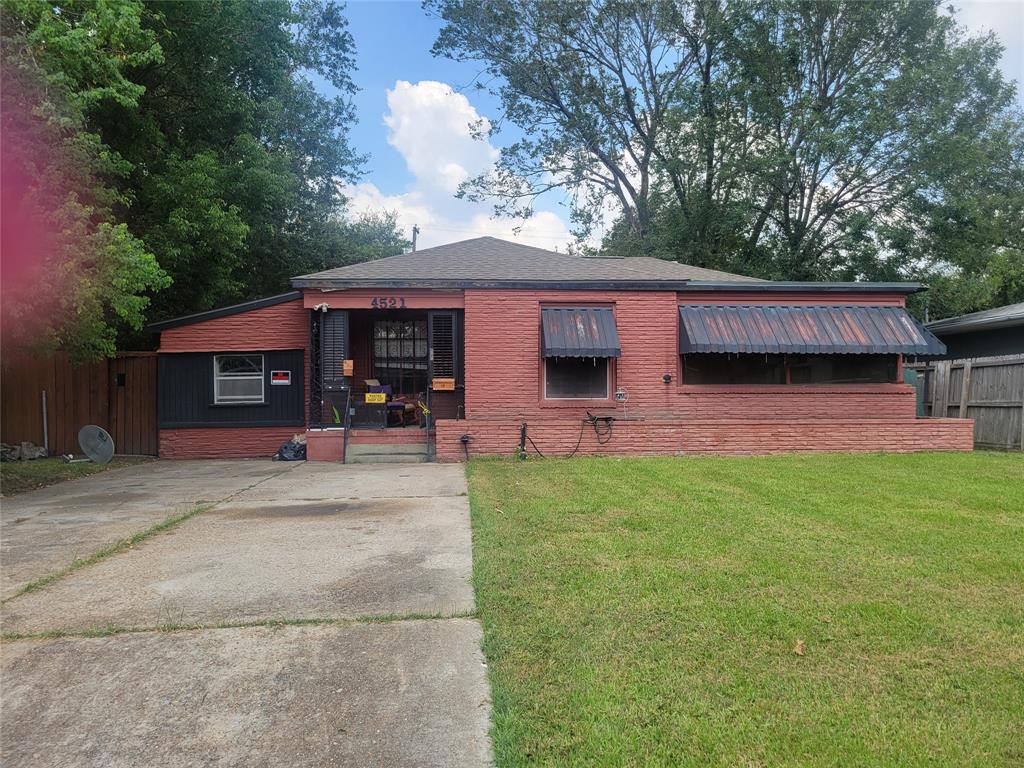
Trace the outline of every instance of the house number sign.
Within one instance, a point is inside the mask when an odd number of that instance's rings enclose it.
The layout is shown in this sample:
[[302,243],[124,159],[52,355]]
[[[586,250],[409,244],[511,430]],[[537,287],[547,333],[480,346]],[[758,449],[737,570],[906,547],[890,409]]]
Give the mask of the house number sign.
[[406,306],[405,298],[392,296],[381,296],[372,298],[370,305],[372,308],[383,309],[404,309]]

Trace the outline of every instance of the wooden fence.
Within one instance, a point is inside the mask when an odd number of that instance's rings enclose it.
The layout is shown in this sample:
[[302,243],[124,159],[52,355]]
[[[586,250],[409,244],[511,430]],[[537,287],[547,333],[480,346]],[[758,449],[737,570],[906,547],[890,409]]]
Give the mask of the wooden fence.
[[[158,446],[156,405],[157,353],[120,353],[114,358],[74,366],[63,352],[46,358],[23,358],[4,362],[0,385],[0,440],[6,443],[29,441],[41,446],[48,442],[51,454],[81,453],[77,437],[78,431],[87,424],[97,424],[112,434],[117,454],[134,455],[156,455]],[[45,391],[48,435],[44,436],[43,398]]]
[[926,416],[971,418],[975,420],[975,446],[1008,450],[1024,450],[1024,355],[1004,356],[907,364],[908,368],[916,370],[923,381],[919,381],[919,388],[923,386],[923,398]]

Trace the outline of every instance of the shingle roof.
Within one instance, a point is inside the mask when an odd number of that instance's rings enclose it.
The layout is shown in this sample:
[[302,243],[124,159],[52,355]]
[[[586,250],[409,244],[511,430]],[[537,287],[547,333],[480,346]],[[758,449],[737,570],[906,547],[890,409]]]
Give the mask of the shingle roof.
[[1024,302],[1002,306],[992,309],[930,322],[925,326],[931,331],[939,335],[951,335],[959,333],[1020,325],[1024,325]]
[[761,282],[757,279],[650,257],[605,258],[573,256],[489,237],[481,237],[391,257],[333,269],[293,278],[292,285],[298,288],[338,288],[364,286],[385,286],[404,287],[418,285],[440,287],[565,285],[569,286],[606,284],[620,286],[673,283],[681,284],[691,280]]

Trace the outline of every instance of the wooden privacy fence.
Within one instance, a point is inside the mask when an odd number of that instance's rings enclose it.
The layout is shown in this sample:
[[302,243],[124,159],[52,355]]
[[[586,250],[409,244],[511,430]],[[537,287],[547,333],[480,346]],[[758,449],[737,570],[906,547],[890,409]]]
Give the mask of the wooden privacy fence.
[[[64,352],[45,358],[21,358],[4,362],[0,385],[0,439],[7,444],[28,441],[41,445],[48,443],[51,454],[81,453],[77,438],[78,431],[87,424],[97,424],[112,434],[117,454],[156,455],[158,446],[156,406],[157,368],[157,353],[119,353],[116,357],[74,366]],[[44,436],[43,398],[45,391],[48,434]]]
[[923,396],[926,416],[971,418],[975,420],[974,444],[978,447],[1024,450],[1024,355],[1004,356],[907,364],[907,368],[915,369],[923,378]]

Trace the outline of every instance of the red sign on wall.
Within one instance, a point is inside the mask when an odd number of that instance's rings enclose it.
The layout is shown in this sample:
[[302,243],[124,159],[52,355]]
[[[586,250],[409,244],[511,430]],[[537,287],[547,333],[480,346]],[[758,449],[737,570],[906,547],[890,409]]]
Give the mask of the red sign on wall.
[[271,385],[291,385],[291,371],[283,370],[271,370]]

